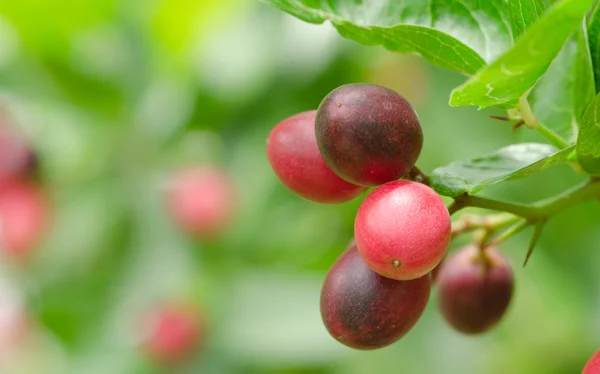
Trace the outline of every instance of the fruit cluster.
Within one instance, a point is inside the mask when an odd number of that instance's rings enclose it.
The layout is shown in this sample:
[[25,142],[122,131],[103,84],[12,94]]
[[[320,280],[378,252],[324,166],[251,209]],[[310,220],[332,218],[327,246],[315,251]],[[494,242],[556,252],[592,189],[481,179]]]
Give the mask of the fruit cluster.
[[370,84],[349,84],[337,88],[327,95],[316,110],[297,114],[282,121],[271,131],[267,144],[267,155],[273,170],[284,185],[300,196],[317,203],[340,203],[356,198],[370,187],[376,187],[363,201],[356,215],[353,241],[331,268],[325,280],[321,295],[321,313],[325,326],[333,337],[347,346],[358,349],[375,349],[389,345],[401,338],[416,324],[427,304],[432,283],[432,272],[436,272],[441,313],[450,324],[463,333],[480,333],[495,325],[506,311],[512,295],[513,279],[509,264],[503,256],[493,248],[465,247],[442,263],[451,239],[451,224],[449,212],[440,196],[425,184],[411,180],[423,143],[423,133],[417,113],[401,95],[387,88]]

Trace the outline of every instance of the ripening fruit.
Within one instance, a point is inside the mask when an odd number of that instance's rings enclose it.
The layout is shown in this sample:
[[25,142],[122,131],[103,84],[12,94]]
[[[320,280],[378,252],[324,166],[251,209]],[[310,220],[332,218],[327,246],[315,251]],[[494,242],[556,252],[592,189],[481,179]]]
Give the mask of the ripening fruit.
[[430,292],[430,276],[408,281],[398,281],[382,277],[370,269],[360,256],[354,245],[343,253],[334,264],[327,275],[321,292],[321,314],[325,325],[330,334],[341,343],[351,348],[367,350],[380,348],[391,344],[403,337],[418,321],[428,301]]
[[586,365],[583,370],[582,374],[600,374],[600,350],[598,350],[588,361]]
[[36,156],[32,149],[22,136],[18,135],[14,130],[5,125],[0,124],[0,184],[4,184],[11,181],[23,179],[29,177],[35,169],[37,162]]
[[181,229],[189,234],[198,238],[213,238],[222,234],[232,221],[235,209],[236,193],[233,182],[227,172],[214,166],[203,165],[184,169],[175,174],[171,179],[167,194],[167,209],[176,223]]
[[0,187],[0,248],[4,254],[16,259],[20,259],[26,257],[30,252],[39,242],[43,236],[48,224],[49,214],[49,207],[46,197],[35,185],[22,181],[16,182],[16,181]]
[[319,149],[330,168],[342,178],[354,184],[369,186],[376,186],[402,177],[413,167],[419,156],[423,142],[422,129],[417,114],[408,102],[399,94],[381,86],[370,84],[350,84],[336,88],[324,98],[317,111],[315,128]]
[[357,246],[362,257],[373,270],[386,277],[398,280],[407,280],[421,277],[432,271],[443,259],[450,240],[451,232],[450,216],[442,199],[430,188],[423,184],[404,180],[387,183],[375,189],[364,201],[357,212],[354,229]]
[[487,248],[483,256],[477,246],[473,245],[463,248],[456,252],[444,263],[437,280],[440,309],[447,322],[462,333],[473,334],[485,332],[495,325],[505,313],[509,305],[513,292],[514,281],[510,265],[503,255],[493,248]]
[[204,322],[201,315],[197,311],[192,308],[180,306],[167,306],[156,310],[150,317],[145,345],[146,353],[155,361],[161,364],[174,364],[183,361],[200,348],[205,334],[205,329]]
[[354,199],[359,195],[364,192],[366,188],[352,184],[340,178],[326,164],[318,148],[315,136],[315,119],[316,111],[310,111],[297,114],[282,121],[271,131],[267,143],[267,156],[274,171],[283,184],[292,191],[304,198],[319,203],[339,203]]

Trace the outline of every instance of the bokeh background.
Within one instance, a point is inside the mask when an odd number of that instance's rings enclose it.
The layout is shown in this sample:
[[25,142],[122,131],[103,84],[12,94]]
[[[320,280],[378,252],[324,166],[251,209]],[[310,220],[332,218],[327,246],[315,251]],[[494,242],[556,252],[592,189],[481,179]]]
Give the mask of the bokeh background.
[[[490,333],[475,337],[462,336],[446,325],[437,311],[435,292],[422,319],[406,337],[390,347],[372,352],[352,351],[330,338],[319,317],[319,292],[327,270],[352,237],[353,219],[361,199],[337,206],[318,205],[298,198],[279,184],[266,159],[265,142],[270,129],[284,117],[317,107],[321,99],[338,85],[354,82],[378,83],[396,90],[413,102],[422,120],[426,142],[418,165],[427,171],[460,158],[474,157],[514,142],[536,139],[524,129],[512,133],[509,124],[489,119],[490,112],[447,106],[449,91],[465,78],[433,67],[417,57],[393,54],[376,47],[364,47],[339,37],[330,25],[309,25],[252,0],[0,0],[0,105],[4,114],[26,135],[40,157],[40,182],[52,201],[52,220],[47,234],[25,263],[3,255],[0,265],[0,313],[4,332],[22,309],[32,330],[26,339],[0,346],[0,372],[8,374],[121,373],[236,373],[289,374],[309,373],[578,374],[589,356],[600,346],[599,203],[574,207],[550,222],[527,268],[521,268],[530,231],[509,240],[501,247],[514,264],[517,285],[515,298],[506,318]],[[209,163],[230,171],[239,195],[235,220],[220,238],[208,241],[190,238],[175,227],[164,208],[164,187],[171,173],[182,165]],[[173,369],[156,365],[140,347],[139,321],[154,305],[175,300],[191,301],[204,309],[208,326],[205,346],[185,363]],[[567,166],[558,166],[540,175],[490,188],[485,194],[518,201],[532,201],[560,192],[583,178]]]

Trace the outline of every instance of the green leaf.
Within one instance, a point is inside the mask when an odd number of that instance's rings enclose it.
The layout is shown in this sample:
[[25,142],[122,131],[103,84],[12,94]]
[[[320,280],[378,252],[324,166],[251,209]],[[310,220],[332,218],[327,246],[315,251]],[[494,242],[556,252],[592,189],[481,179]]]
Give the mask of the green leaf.
[[596,83],[596,92],[600,92],[600,3],[597,3],[593,10],[587,19],[587,26],[589,39],[589,43],[592,61],[593,61],[595,81]]
[[546,73],[535,86],[531,95],[533,112],[540,121],[555,132],[559,136],[571,143],[575,142],[580,124],[588,104],[593,100],[595,93],[593,72],[586,34],[585,24],[582,24],[580,29],[569,39]]
[[519,179],[538,172],[554,164],[567,161],[569,157],[573,152],[574,146],[562,150],[557,152],[555,147],[546,144],[534,143],[522,143],[508,146],[486,156],[464,161],[457,161],[443,167],[434,170],[431,176],[431,187],[440,194],[447,196],[457,196],[464,193],[473,194],[499,182],[510,180]]
[[540,18],[545,9],[545,5],[539,0],[508,0],[508,4],[510,13],[513,36],[515,39],[525,32],[527,30]]
[[582,122],[577,143],[577,156],[580,163],[584,170],[591,174],[598,175],[600,174],[600,93],[590,104],[585,112]]
[[393,51],[418,53],[435,65],[469,75],[473,74],[503,53],[512,43],[508,6],[504,0],[432,0],[428,1],[416,0],[405,0],[401,1],[387,0],[372,1],[362,0],[262,0],[305,21],[313,23],[321,23],[328,20],[335,26],[341,35],[367,45],[381,45]]
[[464,84],[453,91],[451,95],[450,104],[454,106],[477,105],[483,108],[491,106],[515,107],[519,97],[532,88],[548,68],[561,49],[567,39],[580,23],[593,0],[563,0],[553,5],[536,24],[535,24],[515,43],[514,47],[489,66],[481,70]]

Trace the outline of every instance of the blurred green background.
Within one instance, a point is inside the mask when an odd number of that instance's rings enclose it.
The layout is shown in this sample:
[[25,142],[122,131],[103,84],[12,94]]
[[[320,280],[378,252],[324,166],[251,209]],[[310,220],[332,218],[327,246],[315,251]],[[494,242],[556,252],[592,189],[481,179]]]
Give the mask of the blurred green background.
[[[495,330],[480,337],[467,337],[450,329],[437,311],[435,292],[422,319],[406,337],[390,347],[372,352],[352,351],[330,338],[319,317],[319,293],[326,271],[348,243],[360,199],[338,206],[319,205],[299,199],[280,184],[265,158],[265,140],[271,128],[284,117],[317,107],[322,97],[339,85],[352,82],[373,82],[393,88],[413,102],[422,120],[426,142],[418,165],[427,171],[460,158],[473,157],[531,137],[524,129],[514,134],[507,123],[491,120],[488,112],[447,106],[449,91],[465,78],[434,68],[417,57],[393,54],[376,47],[365,47],[340,38],[330,25],[309,25],[252,0],[0,0],[0,107],[14,119],[40,154],[42,180],[54,203],[54,219],[48,235],[26,267],[4,259],[0,264],[0,300],[22,301],[35,324],[35,337],[9,354],[0,354],[0,373],[16,373],[240,373],[291,374],[309,373],[566,374],[579,373],[588,357],[600,346],[599,205],[591,203],[573,208],[550,222],[526,270],[522,268],[529,232],[512,238],[502,248],[514,265],[517,283],[516,296],[507,316]],[[189,238],[176,229],[164,211],[162,187],[171,170],[190,163],[216,163],[231,171],[241,200],[234,224],[222,238],[207,243]],[[174,299],[193,300],[207,310],[209,330],[205,349],[182,367],[166,369],[154,365],[140,350],[136,323],[151,305]],[[565,165],[526,180],[493,187],[485,194],[518,201],[532,201],[560,192],[583,178]]]

